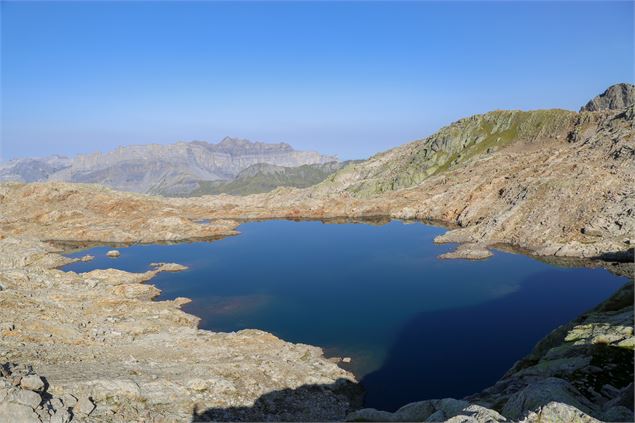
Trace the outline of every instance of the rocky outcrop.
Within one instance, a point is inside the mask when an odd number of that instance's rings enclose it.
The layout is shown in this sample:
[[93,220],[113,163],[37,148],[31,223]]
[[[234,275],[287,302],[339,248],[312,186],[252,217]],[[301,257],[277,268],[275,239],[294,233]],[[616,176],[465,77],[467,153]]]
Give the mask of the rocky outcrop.
[[96,185],[56,183],[38,183],[28,184],[6,183],[0,185],[0,233],[7,235],[12,234],[23,239],[119,243],[176,241],[197,238],[210,238],[235,234],[233,228],[238,225],[234,221],[218,219],[206,224],[196,223],[206,216],[209,209],[184,200],[163,198],[116,191]]
[[76,156],[71,159],[54,156],[41,159],[20,159],[0,165],[0,180],[10,180],[28,182],[51,180],[84,183],[96,183],[126,191],[160,194],[187,194],[194,190],[198,189],[201,181],[229,180],[235,178],[242,170],[259,163],[290,167],[312,164],[319,164],[337,161],[335,157],[322,155],[316,152],[295,151],[290,145],[284,143],[272,144],[261,143],[227,137],[217,144],[197,141],[191,142],[182,142],[166,145],[155,144],[120,147],[110,152]]
[[623,109],[635,104],[635,85],[623,83],[613,85],[601,94],[592,99],[584,106],[580,110],[581,112],[588,111],[615,110]]
[[423,401],[409,404],[402,407],[393,413],[371,409],[363,409],[355,411],[347,416],[347,421],[366,421],[389,422],[444,422],[486,422],[490,423],[501,422],[505,422],[508,420],[496,411],[472,404],[466,401],[449,398],[444,399]]
[[469,243],[465,243],[460,245],[456,250],[446,253],[440,255],[439,258],[444,259],[459,259],[478,260],[487,259],[493,255],[491,251],[482,245]]

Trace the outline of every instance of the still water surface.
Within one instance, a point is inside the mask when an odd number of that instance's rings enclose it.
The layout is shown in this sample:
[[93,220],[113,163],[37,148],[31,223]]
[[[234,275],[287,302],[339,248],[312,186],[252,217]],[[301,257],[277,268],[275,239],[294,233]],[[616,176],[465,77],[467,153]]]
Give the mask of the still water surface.
[[76,257],[88,254],[97,256],[92,262],[68,264],[64,269],[81,272],[110,267],[137,272],[148,271],[150,262],[176,262],[190,267],[186,272],[160,274],[151,282],[163,291],[159,299],[186,297],[194,300],[183,309],[202,318],[201,327],[216,331],[234,331],[246,328],[263,329],[289,341],[321,346],[328,356],[352,357],[347,368],[355,373],[366,389],[366,405],[384,409],[395,409],[409,402],[428,398],[461,397],[491,385],[549,331],[601,302],[628,281],[601,269],[567,268],[547,264],[526,256],[496,251],[494,257],[484,261],[440,260],[436,256],[454,248],[448,245],[436,245],[431,241],[445,229],[419,224],[407,224],[395,221],[382,226],[363,224],[326,224],[315,222],[268,221],[247,223],[240,226],[241,235],[212,242],[200,242],[171,245],[138,245],[120,249],[122,256],[114,260],[104,256],[109,247],[98,247],[70,254]]

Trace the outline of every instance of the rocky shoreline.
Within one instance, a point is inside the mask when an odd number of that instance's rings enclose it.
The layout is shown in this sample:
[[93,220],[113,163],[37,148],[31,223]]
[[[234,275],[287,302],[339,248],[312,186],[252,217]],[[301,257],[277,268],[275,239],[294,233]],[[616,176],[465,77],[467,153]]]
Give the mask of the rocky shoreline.
[[[0,295],[1,307],[0,360],[9,367],[14,363],[31,366],[24,374],[36,374],[45,381],[46,393],[42,387],[32,390],[42,396],[37,405],[32,394],[18,394],[27,388],[7,378],[0,407],[0,417],[27,416],[24,421],[68,421],[69,417],[81,421],[85,416],[90,421],[189,421],[196,409],[200,417],[221,415],[237,407],[249,408],[248,420],[280,419],[305,420],[341,420],[361,398],[354,377],[323,356],[321,349],[307,345],[287,343],[263,331],[246,330],[235,333],[215,333],[197,329],[198,319],[181,311],[180,306],[190,301],[180,297],[172,301],[151,301],[160,291],[146,282],[159,272],[180,270],[172,264],[160,264],[153,270],[143,273],[132,273],[111,269],[77,274],[56,269],[70,260],[51,251],[46,243],[5,238],[0,241]],[[251,409],[259,399],[278,391],[289,403],[289,407],[256,411]],[[95,408],[83,417],[65,397],[93,402]],[[287,396],[284,390],[306,387],[317,386],[312,395]],[[33,398],[27,403],[22,399],[25,395]]]

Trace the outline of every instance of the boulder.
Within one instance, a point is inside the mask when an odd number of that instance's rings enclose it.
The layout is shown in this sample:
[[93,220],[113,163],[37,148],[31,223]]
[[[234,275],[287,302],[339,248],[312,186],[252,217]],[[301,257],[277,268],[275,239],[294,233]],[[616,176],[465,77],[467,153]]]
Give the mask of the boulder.
[[111,250],[106,253],[106,254],[108,257],[115,258],[120,256],[120,252],[117,250]]
[[526,416],[529,412],[535,410],[552,402],[568,404],[586,413],[590,412],[590,407],[582,402],[586,402],[583,396],[568,382],[562,379],[553,377],[549,377],[529,385],[523,389],[510,396],[502,409],[502,414],[508,418],[515,420],[519,420]]
[[0,402],[0,421],[5,422],[35,423],[39,423],[41,422],[38,416],[30,406],[25,405],[12,402]]
[[553,423],[601,423],[600,421],[590,416],[571,405],[557,402],[549,402],[544,406],[539,408],[535,411],[530,412],[520,423],[542,423],[546,422]]
[[86,396],[83,396],[78,399],[77,403],[73,409],[75,413],[86,415],[90,415],[95,408],[94,404],[90,398]]
[[43,381],[39,376],[33,374],[22,377],[20,382],[20,386],[25,389],[32,391],[41,391],[45,385]]
[[411,403],[404,406],[393,413],[368,408],[356,411],[347,415],[347,421],[422,422],[446,422],[450,421],[456,423],[488,423],[507,422],[506,418],[496,411],[491,409],[464,401],[450,398],[438,400],[429,400]]
[[34,409],[38,407],[42,400],[39,394],[35,392],[28,390],[19,390],[15,395],[15,401],[19,403],[30,407]]
[[489,249],[484,245],[472,243],[465,243],[467,244],[462,244],[457,247],[456,250],[439,255],[439,259],[456,259],[479,260],[487,259],[493,255]]

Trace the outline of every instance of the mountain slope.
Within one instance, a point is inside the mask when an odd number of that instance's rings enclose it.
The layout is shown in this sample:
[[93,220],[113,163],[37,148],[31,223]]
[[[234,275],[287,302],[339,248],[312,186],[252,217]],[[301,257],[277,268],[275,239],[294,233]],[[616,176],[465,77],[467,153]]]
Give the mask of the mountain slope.
[[406,144],[376,155],[364,162],[350,165],[330,177],[317,187],[322,192],[347,192],[357,197],[367,198],[383,193],[415,186],[432,176],[443,173],[475,159],[485,157],[497,151],[510,147],[530,150],[546,142],[546,148],[584,136],[585,131],[594,130],[594,123],[600,118],[587,112],[607,113],[622,110],[635,104],[635,86],[623,83],[611,86],[602,94],[589,101],[578,113],[559,109],[528,111],[495,111],[462,119],[447,126],[425,139]]
[[294,167],[287,167],[261,163],[253,165],[240,172],[234,180],[228,181],[199,181],[199,188],[191,192],[187,196],[195,196],[219,194],[224,193],[232,195],[245,195],[268,192],[278,187],[288,187],[305,188],[321,182],[326,178],[349,163],[349,161],[344,162],[332,162],[320,164],[311,164]]
[[550,138],[564,139],[576,119],[577,113],[563,110],[539,110],[530,112],[516,111],[496,111],[459,120],[425,139],[407,144],[377,155],[362,163],[350,165],[327,179],[320,187],[327,190],[346,191],[360,197],[368,197],[382,193],[417,185],[430,176],[444,172],[477,157],[492,153],[518,141],[525,141],[531,143]]
[[291,167],[312,164],[326,163],[338,160],[332,156],[325,156],[315,152],[296,151],[288,144],[268,144],[237,139],[226,138],[216,145],[204,142],[182,142],[166,145],[136,145],[119,148],[110,152],[81,155],[74,158],[54,161],[50,158],[38,159],[23,159],[3,164],[0,168],[0,180],[16,180],[28,182],[49,180],[101,184],[121,190],[149,193],[186,194],[198,188],[198,181],[226,180],[232,179],[249,166],[260,163]]

